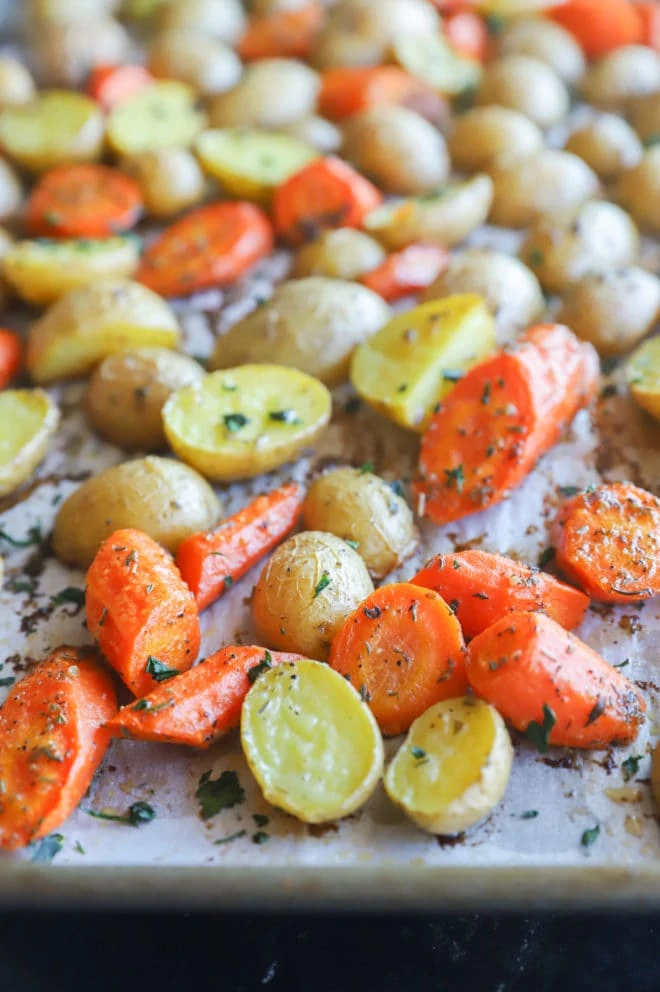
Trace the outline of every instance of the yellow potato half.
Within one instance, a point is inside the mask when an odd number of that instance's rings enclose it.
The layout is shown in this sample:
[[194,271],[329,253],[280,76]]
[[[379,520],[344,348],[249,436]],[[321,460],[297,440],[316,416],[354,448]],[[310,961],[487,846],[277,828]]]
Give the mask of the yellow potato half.
[[504,722],[493,706],[471,696],[443,701],[434,705],[413,723],[403,744],[387,770],[384,781],[387,794],[421,828],[435,834],[454,834],[464,831],[488,815],[503,797],[509,780],[513,757],[513,748]]
[[627,376],[632,395],[641,407],[657,419],[660,419],[660,337],[655,337],[643,343],[632,355],[627,366]]
[[115,153],[128,156],[170,147],[189,147],[206,124],[206,115],[195,109],[196,93],[192,88],[178,81],[158,80],[146,86],[132,97],[115,106],[108,119],[107,134],[108,143]]
[[6,106],[0,113],[0,145],[7,156],[20,166],[32,172],[41,172],[65,163],[92,161],[99,158],[102,150],[104,131],[104,119],[97,103],[80,93],[63,90],[43,91],[38,98],[25,104]]
[[355,689],[329,666],[312,660],[302,659],[272,667],[257,678],[243,705],[241,720],[241,742],[247,761],[267,801],[307,823],[321,823],[344,817],[358,809],[369,799],[382,775],[383,763],[383,744],[375,719]]
[[399,65],[413,75],[424,80],[443,94],[456,95],[475,88],[480,82],[482,69],[479,62],[462,56],[449,45],[440,34],[429,33],[416,35],[403,35],[394,42],[393,49],[394,56]]
[[60,419],[59,408],[42,389],[28,389],[12,390],[0,390],[0,460],[0,496],[7,496],[25,482],[45,456],[49,443],[57,428]]

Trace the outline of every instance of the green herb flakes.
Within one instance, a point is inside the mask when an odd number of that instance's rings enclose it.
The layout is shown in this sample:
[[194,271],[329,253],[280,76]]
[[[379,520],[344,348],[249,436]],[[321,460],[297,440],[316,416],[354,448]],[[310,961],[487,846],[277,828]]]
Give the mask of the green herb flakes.
[[36,525],[29,528],[27,538],[22,539],[13,537],[6,532],[3,528],[0,528],[0,539],[4,540],[13,547],[18,548],[26,548],[41,543],[43,538],[40,526]]
[[51,603],[55,606],[71,603],[80,606],[84,606],[85,600],[85,590],[77,587],[70,586],[63,589],[55,595],[51,597]]
[[0,688],[3,688],[12,686],[16,680],[14,676],[8,676],[0,678]]
[[268,842],[270,840],[270,836],[266,831],[259,830],[253,834],[251,839],[254,844],[261,845]]
[[32,863],[50,863],[62,849],[64,842],[64,835],[57,833],[53,833],[41,840],[38,845],[31,859]]
[[269,420],[290,425],[299,425],[303,422],[293,409],[285,408],[285,409],[269,412]]
[[421,748],[416,746],[412,746],[410,750],[412,755],[415,760],[419,761],[423,760],[427,758],[427,752]]
[[155,681],[160,682],[166,681],[180,674],[179,669],[170,668],[163,662],[153,656],[149,656],[145,668],[145,672],[153,677]]
[[226,429],[229,433],[235,433],[239,431],[249,423],[250,421],[248,417],[241,413],[237,412],[224,415],[223,422]]
[[547,752],[549,744],[549,736],[556,723],[556,716],[553,710],[547,704],[543,704],[543,719],[541,725],[535,721],[530,722],[525,733],[527,738],[534,744],[539,752],[543,754]]
[[596,824],[593,828],[587,829],[581,834],[581,844],[584,848],[588,848],[593,845],[600,835],[600,826]]
[[257,813],[252,815],[256,826],[261,827],[267,826],[269,824],[270,820],[269,816],[262,814]]
[[365,474],[374,473],[375,469],[374,462],[368,461],[362,464],[359,469],[361,474]]
[[265,650],[264,657],[254,666],[249,669],[247,673],[248,680],[252,685],[260,675],[272,668],[272,654],[267,650]]
[[345,537],[344,542],[345,543],[354,550],[358,549],[360,545],[360,543],[361,542],[346,538]]
[[245,829],[241,829],[232,834],[228,835],[227,837],[218,839],[214,841],[214,845],[218,846],[226,844],[246,836],[247,832]]
[[211,778],[211,769],[201,775],[195,795],[199,805],[200,816],[205,820],[212,818],[224,809],[229,809],[244,802],[245,793],[239,781],[238,774],[234,771],[226,770],[215,780]]
[[313,595],[313,599],[316,599],[320,594],[325,589],[331,584],[331,580],[330,576],[326,570],[322,574],[315,587]]
[[87,814],[94,818],[123,824],[137,827],[141,824],[152,821],[156,816],[156,812],[150,804],[144,801],[137,801],[128,808],[127,814],[116,814],[94,811],[96,810],[80,808]]
[[520,818],[524,820],[536,819],[539,815],[539,811],[534,809],[524,810],[520,815]]
[[569,485],[565,486],[559,486],[558,491],[562,497],[566,498],[570,498],[578,494],[582,491],[580,487],[573,485]]
[[445,469],[446,483],[447,488],[455,487],[458,493],[462,492],[465,480],[463,465],[459,465],[452,469]]
[[621,765],[624,781],[628,782],[636,776],[639,770],[639,763],[643,756],[641,755],[632,755],[625,759]]

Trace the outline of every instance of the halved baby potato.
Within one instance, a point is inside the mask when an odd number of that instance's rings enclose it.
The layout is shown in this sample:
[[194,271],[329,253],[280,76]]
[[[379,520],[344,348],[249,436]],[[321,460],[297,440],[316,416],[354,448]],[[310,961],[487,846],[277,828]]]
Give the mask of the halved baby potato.
[[321,823],[341,818],[357,810],[369,799],[382,775],[384,758],[382,739],[373,715],[353,687],[330,667],[317,661],[302,659],[277,665],[259,676],[245,699],[241,716],[241,742],[247,761],[267,801],[307,823]]
[[202,201],[206,193],[207,181],[195,156],[187,149],[179,147],[161,148],[124,159],[121,164],[122,170],[135,178],[141,188],[147,213],[153,217],[168,218]]
[[107,141],[116,154],[129,156],[168,147],[189,147],[206,124],[206,114],[195,109],[196,93],[192,88],[178,81],[158,80],[142,88],[133,96],[116,105],[110,114],[107,126]]
[[278,365],[254,364],[209,374],[201,383],[179,390],[170,397],[163,409],[163,420],[166,437],[177,456],[210,479],[226,481],[252,477],[276,468],[295,457],[303,448],[313,443],[330,419],[332,405],[331,394],[321,382],[297,370]]
[[422,304],[397,316],[357,349],[351,364],[351,380],[359,395],[378,411],[403,426],[418,431],[424,430],[436,406],[451,389],[457,378],[483,358],[494,351],[496,346],[495,322],[483,298],[474,294],[465,294],[445,297]]
[[431,707],[413,723],[403,744],[386,771],[384,783],[387,794],[419,827],[433,834],[456,834],[467,830],[488,815],[504,796],[510,775],[513,758],[513,747],[504,722],[494,707],[478,698],[465,697],[442,701]]
[[104,278],[119,278],[130,277],[137,267],[140,255],[139,241],[133,237],[117,237],[101,240],[78,239],[66,240],[35,239],[16,242],[3,258],[4,277],[21,298],[34,305],[47,306],[72,290]]
[[0,112],[0,145],[7,156],[18,165],[32,172],[41,172],[61,164],[96,160],[101,156],[104,133],[104,119],[97,103],[80,93],[66,90],[48,90],[43,92],[34,100],[25,104],[6,106]]
[[394,56],[399,65],[413,75],[423,80],[443,94],[457,95],[465,91],[474,89],[480,82],[482,72],[480,62],[465,57],[451,47],[441,34],[429,32],[422,34],[404,34],[396,39],[392,47]]
[[49,443],[56,431],[60,418],[59,409],[52,399],[41,389],[0,390],[0,422],[3,426],[0,436],[0,497],[6,496],[21,486],[29,477],[47,453]]
[[655,418],[660,420],[660,337],[654,337],[641,345],[630,357],[627,367],[627,377],[631,392],[638,404]]
[[386,257],[386,253],[380,243],[365,233],[353,228],[335,228],[323,231],[317,239],[302,246],[295,255],[291,273],[293,277],[323,276],[347,280],[356,280],[382,263]]
[[101,280],[95,283],[72,290],[53,305],[29,330],[25,365],[35,381],[41,383],[87,374],[109,354],[148,345],[175,348],[179,340],[179,326],[174,313],[166,301],[142,285],[128,280]]

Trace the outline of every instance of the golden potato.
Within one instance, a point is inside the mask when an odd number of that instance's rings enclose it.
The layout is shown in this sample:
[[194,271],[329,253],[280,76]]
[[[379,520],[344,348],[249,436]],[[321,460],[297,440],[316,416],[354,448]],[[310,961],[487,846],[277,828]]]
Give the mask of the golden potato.
[[290,136],[310,145],[323,154],[330,154],[338,151],[342,141],[342,132],[333,123],[319,116],[311,115],[277,128],[278,132]]
[[156,80],[113,108],[108,118],[107,137],[110,148],[120,156],[130,156],[172,147],[187,147],[191,145],[199,132],[206,126],[207,119],[204,113],[195,109],[196,93],[192,88],[178,81],[170,80]]
[[619,355],[628,351],[643,339],[660,316],[660,278],[638,267],[629,267],[586,275],[572,286],[566,294],[558,319],[567,324],[581,338],[592,343],[603,356]]
[[550,149],[544,149],[538,153],[522,156],[500,156],[489,169],[493,184],[493,200],[489,218],[491,223],[506,227],[527,227],[544,214],[577,207],[598,192],[599,184],[597,176],[580,158],[567,152]]
[[347,280],[356,280],[379,265],[385,259],[386,254],[380,243],[363,232],[352,228],[337,228],[324,231],[317,240],[307,243],[295,255],[291,272],[291,277],[324,276]]
[[87,480],[61,504],[55,522],[52,538],[53,550],[60,561],[79,568],[88,568],[101,543],[117,529],[135,528],[143,531],[174,554],[180,542],[190,535],[214,527],[221,515],[221,504],[208,483],[190,467],[168,458],[149,456],[114,466]]
[[[190,86],[203,96],[210,96],[228,91],[237,84],[242,74],[242,62],[232,48],[220,41],[190,32],[170,30],[155,37],[148,49],[148,69],[158,78],[178,80]],[[175,8],[177,4],[172,4],[170,9]]]
[[120,4],[120,0],[23,0],[26,9],[26,22],[30,28],[36,22],[37,26],[52,24],[65,24],[92,20],[115,13]]
[[538,59],[523,55],[513,54],[503,56],[486,66],[482,81],[477,92],[476,101],[479,106],[497,104],[520,112],[542,128],[547,128],[561,121],[568,112],[570,100],[566,86],[550,67]]
[[410,508],[396,488],[372,473],[353,468],[341,468],[329,472],[313,482],[308,491],[303,506],[304,525],[309,529],[331,533],[347,541],[359,554],[374,579],[381,579],[403,562],[413,553],[419,541],[419,535]]
[[241,38],[247,25],[245,14],[240,0],[176,0],[165,5],[159,15],[159,25],[161,29],[177,33],[186,32],[195,32],[199,35],[232,45]]
[[660,91],[660,56],[650,48],[642,45],[629,45],[616,48],[591,65],[583,81],[581,89],[585,99],[596,106],[610,110],[626,110],[629,99]]
[[567,84],[574,84],[583,76],[586,69],[586,60],[581,48],[572,34],[560,25],[541,17],[523,16],[512,18],[504,24],[503,30],[497,35],[497,46],[500,53],[505,55],[514,54],[529,56],[544,62]]
[[194,155],[188,149],[177,147],[169,147],[141,153],[123,160],[122,169],[138,181],[140,186],[148,215],[159,218],[170,218],[184,210],[201,202],[206,195],[207,185],[203,172]]
[[210,124],[215,127],[261,127],[274,129],[290,124],[307,116],[314,111],[320,83],[318,75],[306,65],[295,60],[282,58],[261,59],[247,66],[238,84],[229,92],[217,95],[209,103]]
[[0,423],[2,427],[0,434],[0,498],[9,495],[27,481],[46,454],[51,440],[55,434],[60,420],[59,409],[52,399],[41,389],[2,389],[0,393]]
[[494,105],[473,108],[456,118],[453,130],[449,136],[448,143],[453,165],[462,171],[473,172],[487,169],[501,153],[528,155],[541,150],[544,144],[543,135],[539,127],[527,117],[515,110]]
[[583,159],[600,178],[606,181],[614,178],[624,170],[637,164],[642,157],[643,148],[635,132],[622,117],[612,114],[605,114],[572,132],[565,145],[565,149]]
[[646,144],[652,144],[660,138],[660,92],[630,99],[629,104],[630,121],[639,138]]
[[84,20],[67,23],[40,24],[34,32],[32,46],[38,78],[47,86],[78,87],[84,83],[92,69],[98,64],[120,64],[126,60],[130,42],[127,32],[119,22],[108,16],[93,20]]
[[26,104],[6,106],[0,112],[0,144],[7,156],[21,167],[32,172],[41,172],[61,164],[96,160],[101,155],[104,133],[104,118],[96,102],[79,93],[63,90],[43,91],[36,100]]
[[34,81],[27,67],[20,61],[8,56],[0,57],[0,108],[7,105],[28,103],[35,98],[36,90]]
[[642,230],[655,234],[660,233],[660,145],[647,148],[638,164],[620,174],[615,190],[615,198],[632,216]]
[[105,440],[129,450],[156,451],[165,447],[166,441],[162,420],[162,410],[169,396],[178,389],[201,382],[206,371],[192,358],[165,348],[146,347],[112,354],[102,361],[90,379],[85,398],[85,410],[89,423]]
[[420,36],[437,34],[440,21],[432,5],[424,0],[378,0],[378,4],[370,0],[341,0],[329,9],[327,21],[317,40],[312,57],[313,63],[321,69],[341,65],[362,65],[379,64],[385,60],[394,42],[403,35]]
[[[641,344],[631,356],[626,368],[626,375],[632,396],[640,406],[655,418],[660,420],[660,337],[656,336]],[[657,783],[654,782],[654,792],[656,799],[660,798],[660,793],[657,789]]]
[[5,221],[14,218],[17,214],[22,203],[23,191],[19,177],[9,163],[4,159],[0,157],[0,220]]
[[261,573],[252,595],[252,615],[259,641],[276,650],[297,652],[322,661],[327,659],[332,639],[346,618],[374,589],[365,564],[359,554],[335,535],[318,531],[306,531],[289,538],[279,546]]

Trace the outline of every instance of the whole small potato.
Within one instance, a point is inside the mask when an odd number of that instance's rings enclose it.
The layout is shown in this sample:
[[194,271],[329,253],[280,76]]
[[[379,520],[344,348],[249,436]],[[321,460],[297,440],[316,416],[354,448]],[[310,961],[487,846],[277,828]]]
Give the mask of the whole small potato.
[[19,177],[9,163],[4,159],[0,157],[0,220],[5,221],[15,217],[18,212],[22,202],[23,196],[22,186]]
[[381,579],[410,556],[420,540],[410,508],[403,498],[395,492],[387,482],[374,474],[353,468],[341,468],[330,472],[312,482],[303,505],[303,517],[305,526],[312,530],[326,531],[350,542],[366,564],[372,578]]
[[540,151],[544,146],[543,135],[539,127],[522,113],[505,107],[491,105],[482,107],[475,107],[456,118],[453,131],[447,139],[453,165],[462,171],[473,172],[487,169],[499,154],[506,153],[512,155],[520,154],[525,155]]
[[568,91],[564,83],[548,65],[538,59],[523,55],[504,55],[486,66],[477,94],[477,105],[497,104],[518,111],[543,128],[547,128],[561,121],[567,114],[570,103]]
[[238,83],[242,73],[242,61],[229,46],[212,38],[190,32],[169,30],[157,36],[149,47],[148,56],[148,68],[156,78],[175,79],[188,84],[204,96],[210,96],[228,91]]
[[6,56],[0,58],[0,106],[25,103],[33,99],[36,91],[33,79],[25,65],[16,59]]
[[274,649],[299,653],[316,660],[327,660],[332,639],[346,618],[374,589],[364,562],[358,553],[333,534],[316,531],[306,531],[289,538],[276,550],[259,577],[252,596],[252,616],[260,642]]
[[245,14],[240,0],[175,0],[171,0],[163,8],[159,16],[159,27],[163,30],[175,32],[193,31],[204,37],[217,40],[232,45],[238,41],[244,33],[247,25]]
[[439,25],[439,18],[433,6],[425,0],[380,0],[376,3],[371,0],[339,0],[329,11],[325,27],[320,33],[312,56],[313,63],[320,68],[348,65],[354,66],[379,64],[385,61],[392,44],[397,38],[407,35],[431,35],[437,32]]
[[351,116],[344,128],[343,155],[382,189],[387,192],[403,194],[425,193],[435,189],[447,178],[450,166],[445,139],[424,117],[402,106],[386,105],[371,108]]
[[164,348],[148,347],[109,355],[96,369],[90,380],[85,397],[85,410],[89,423],[106,440],[128,450],[153,451],[162,449],[167,445],[162,422],[162,409],[170,395],[178,389],[201,381],[205,374],[204,368],[187,356]]
[[115,13],[119,7],[121,0],[23,0],[23,4],[26,8],[25,22],[30,28],[34,25],[40,26],[52,24],[67,24],[77,22],[93,20]]
[[206,181],[200,165],[194,155],[188,149],[174,147],[145,152],[126,159],[122,162],[122,169],[135,178],[141,187],[146,210],[152,217],[169,218],[202,201],[206,193]]
[[61,562],[80,568],[88,568],[101,543],[117,529],[135,528],[143,531],[174,554],[183,539],[194,533],[214,527],[221,514],[221,504],[205,479],[195,471],[182,463],[166,458],[148,456],[114,466],[87,480],[63,502],[56,517],[52,539],[54,553]]
[[311,115],[278,128],[279,132],[297,139],[315,148],[326,155],[337,152],[341,146],[342,140],[342,132],[332,122],[320,116]]
[[352,228],[338,228],[324,231],[318,239],[303,246],[295,255],[291,274],[294,278],[317,275],[348,280],[357,280],[365,273],[377,267],[386,257],[385,251],[378,242],[365,233]]
[[542,17],[518,17],[508,20],[497,38],[498,51],[502,54],[515,54],[529,56],[544,62],[567,84],[574,84],[583,76],[586,69],[586,61],[582,50],[572,34],[560,25]]
[[261,59],[249,65],[237,85],[228,92],[215,96],[210,103],[209,109],[211,125],[217,127],[262,127],[274,129],[291,124],[313,113],[320,84],[319,76],[311,69],[299,61],[282,58]]
[[660,93],[654,93],[629,100],[629,107],[630,119],[633,127],[641,140],[645,143],[653,143],[660,134]]
[[615,49],[593,64],[588,71],[582,83],[582,93],[586,100],[598,107],[613,110],[624,110],[631,98],[637,97],[660,91],[660,56],[650,48],[642,45],[629,45]]
[[32,44],[38,76],[41,82],[49,86],[78,87],[84,82],[94,66],[101,64],[115,64],[125,62],[129,46],[129,37],[123,26],[112,18],[103,18],[95,20],[85,20],[62,24],[40,25]]
[[638,230],[628,214],[612,203],[596,201],[586,203],[576,211],[547,216],[539,219],[531,228],[521,248],[521,257],[534,272],[545,289],[550,292],[561,292],[588,273],[620,268],[634,263],[639,255],[640,240]]
[[647,148],[638,164],[622,173],[615,189],[615,198],[632,216],[642,229],[651,233],[660,233],[660,145]]
[[612,114],[604,114],[576,130],[568,138],[565,149],[583,159],[603,181],[615,178],[620,172],[637,164],[642,157],[643,148],[634,130],[622,117]]
[[576,207],[597,193],[599,184],[596,174],[576,155],[552,149],[544,149],[537,153],[524,156],[500,156],[489,169],[494,185],[493,201],[489,219],[494,224],[506,227],[527,227],[542,215]]
[[660,315],[660,278],[640,268],[632,266],[626,268],[587,275],[572,286],[566,295],[558,319],[565,323],[581,338],[592,343],[602,356],[620,355],[630,350],[645,337]]

